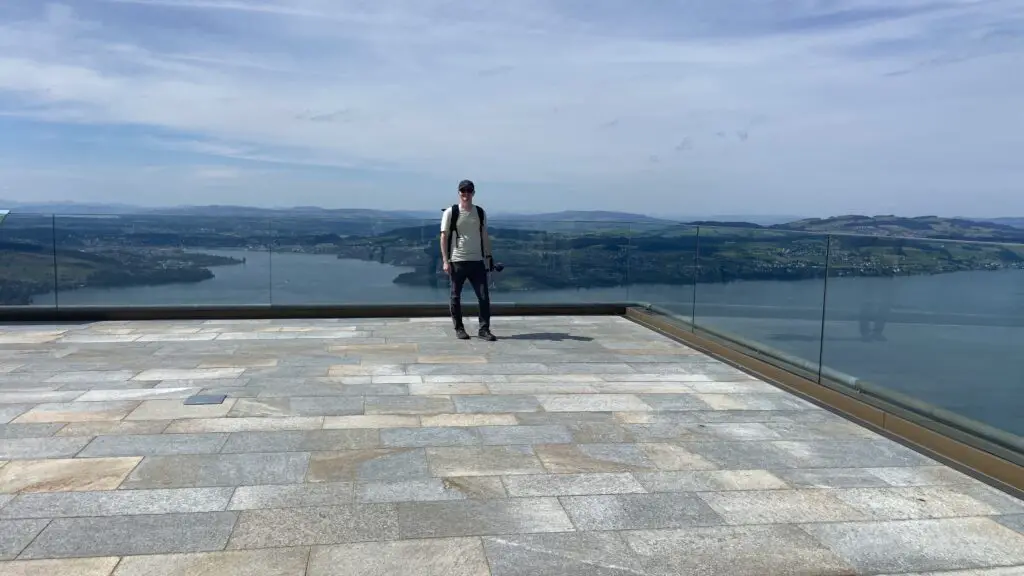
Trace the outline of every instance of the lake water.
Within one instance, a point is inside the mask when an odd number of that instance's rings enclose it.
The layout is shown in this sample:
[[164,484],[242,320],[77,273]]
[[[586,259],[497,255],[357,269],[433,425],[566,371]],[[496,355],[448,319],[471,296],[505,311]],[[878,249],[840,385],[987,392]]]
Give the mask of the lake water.
[[[823,327],[824,280],[779,282],[769,281],[704,284],[693,286],[651,285],[593,289],[493,293],[494,302],[649,302],[685,316],[695,315],[699,324],[728,331],[804,359],[880,384],[995,426],[1024,435],[1024,270],[890,278],[831,278],[828,283]],[[59,294],[60,305],[344,304],[447,303],[448,290],[395,285],[392,280],[407,269],[371,262],[338,259],[330,255],[226,251],[210,252],[247,259],[244,265],[213,268],[217,278],[202,283],[110,289],[86,289]],[[879,338],[862,338],[860,319],[868,304],[887,320]],[[471,288],[467,285],[463,301],[474,302]],[[500,317],[493,325],[500,337]],[[494,274],[494,283],[501,284],[501,274]]]

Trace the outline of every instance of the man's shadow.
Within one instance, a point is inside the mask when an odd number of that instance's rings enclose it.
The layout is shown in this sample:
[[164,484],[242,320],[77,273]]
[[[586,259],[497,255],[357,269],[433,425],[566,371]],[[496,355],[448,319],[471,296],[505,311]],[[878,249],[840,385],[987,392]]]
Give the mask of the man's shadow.
[[536,340],[559,341],[572,341],[589,342],[595,340],[590,337],[569,335],[568,333],[528,333],[526,334],[519,334],[507,335],[502,338],[505,340]]

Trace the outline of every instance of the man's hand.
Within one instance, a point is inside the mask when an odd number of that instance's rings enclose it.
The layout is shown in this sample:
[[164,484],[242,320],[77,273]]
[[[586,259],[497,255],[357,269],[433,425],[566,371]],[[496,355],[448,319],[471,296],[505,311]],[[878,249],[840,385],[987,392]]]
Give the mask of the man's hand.
[[451,266],[450,262],[446,261],[443,264],[443,269],[445,273],[450,275],[451,271]]

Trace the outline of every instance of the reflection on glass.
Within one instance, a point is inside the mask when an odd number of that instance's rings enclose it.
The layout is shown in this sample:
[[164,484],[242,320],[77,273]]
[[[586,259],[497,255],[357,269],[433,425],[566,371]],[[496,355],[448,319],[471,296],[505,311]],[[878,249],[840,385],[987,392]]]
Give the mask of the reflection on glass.
[[49,215],[25,214],[8,214],[0,225],[0,306],[54,307],[56,303],[54,254],[53,218]]
[[229,218],[164,214],[133,214],[129,215],[60,215],[56,216],[57,266],[60,287],[59,302],[61,306],[123,306],[216,305],[269,304],[270,259],[267,244],[269,240],[267,219],[237,216]]
[[654,229],[638,224],[633,227],[628,268],[629,286],[628,301],[653,305],[659,312],[669,314],[687,322],[691,320],[693,305],[695,262],[697,247],[698,229],[692,226],[678,225]]
[[891,238],[834,236],[832,243],[822,358],[824,366],[1001,429],[1024,436],[1024,246]]
[[697,327],[725,333],[765,346],[779,353],[777,360],[790,367],[801,367],[803,372],[816,378],[819,359],[828,236],[803,233],[741,228],[718,228],[701,226],[699,238],[698,274],[694,309]]

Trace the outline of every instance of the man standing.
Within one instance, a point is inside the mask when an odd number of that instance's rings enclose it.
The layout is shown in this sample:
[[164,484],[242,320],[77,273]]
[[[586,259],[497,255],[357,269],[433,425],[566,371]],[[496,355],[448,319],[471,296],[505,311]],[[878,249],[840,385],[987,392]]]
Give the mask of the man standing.
[[443,268],[451,279],[450,310],[457,338],[470,339],[464,328],[461,307],[461,293],[466,279],[470,281],[479,303],[479,337],[489,341],[496,341],[495,336],[490,331],[490,304],[488,284],[488,271],[493,268],[490,239],[487,232],[486,214],[482,208],[474,205],[475,187],[472,181],[464,180],[458,184],[459,201],[443,212],[441,224],[441,248]]

